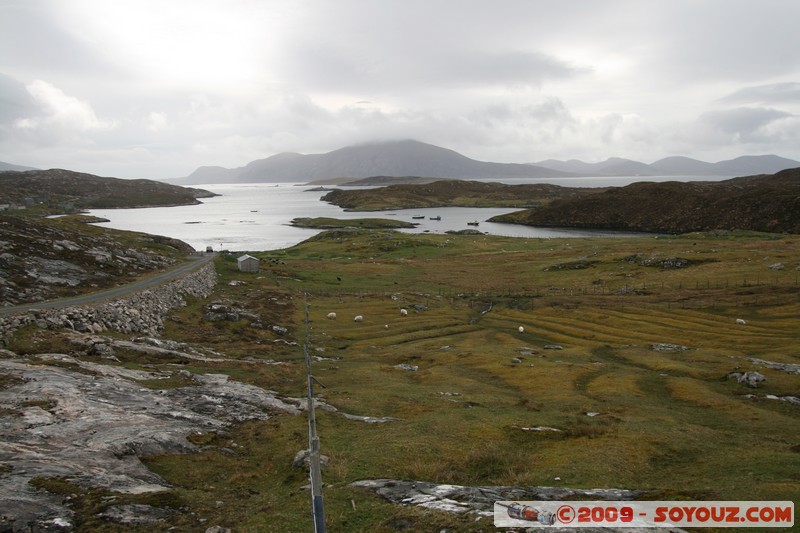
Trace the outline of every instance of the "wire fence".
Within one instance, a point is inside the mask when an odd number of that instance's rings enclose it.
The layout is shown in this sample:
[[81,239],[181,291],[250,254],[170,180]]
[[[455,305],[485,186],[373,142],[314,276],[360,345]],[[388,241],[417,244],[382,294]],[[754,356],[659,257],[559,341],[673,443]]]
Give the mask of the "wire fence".
[[313,375],[309,347],[310,331],[309,308],[306,293],[305,296],[305,322],[306,328],[303,349],[307,373],[307,403],[309,444],[308,448],[309,470],[311,489],[311,509],[315,533],[325,533],[325,523],[324,500],[322,492],[322,484],[320,450],[320,440],[317,432],[315,411],[314,388],[314,382],[319,383]]

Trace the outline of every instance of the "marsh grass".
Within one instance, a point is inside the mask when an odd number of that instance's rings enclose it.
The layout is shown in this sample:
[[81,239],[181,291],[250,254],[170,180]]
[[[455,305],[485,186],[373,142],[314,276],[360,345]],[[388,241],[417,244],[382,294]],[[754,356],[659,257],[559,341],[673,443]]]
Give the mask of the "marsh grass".
[[29,354],[48,353],[69,353],[74,350],[73,346],[64,336],[52,331],[40,329],[33,325],[27,325],[17,330],[8,340],[8,349],[13,352],[25,355]]
[[4,373],[0,373],[0,389],[4,389],[12,387],[24,383],[24,379],[16,375],[12,374]]
[[[283,340],[304,342],[304,300],[309,304],[311,354],[327,359],[313,362],[314,374],[325,387],[316,389],[326,402],[349,414],[399,417],[397,423],[365,424],[328,411],[318,411],[322,453],[332,458],[323,475],[328,526],[334,531],[487,530],[488,522],[390,504],[373,494],[347,486],[363,478],[392,478],[475,485],[530,485],[647,489],[657,499],[792,500],[800,496],[799,407],[765,395],[800,395],[800,377],[750,363],[746,356],[797,364],[800,351],[800,291],[796,269],[800,262],[800,237],[752,234],[694,235],[661,238],[589,239],[517,239],[481,236],[411,235],[362,231],[328,232],[287,250],[258,254],[266,267],[243,285],[229,286],[229,280],[244,279],[229,259],[219,259],[220,284],[212,299],[225,299],[254,309],[291,331]],[[175,524],[193,531],[199,518],[239,531],[307,531],[310,526],[306,471],[290,468],[295,453],[307,446],[306,417],[283,414],[266,421],[241,424],[224,434],[197,436],[208,448],[196,455],[151,457],[146,464],[176,486],[172,497],[186,510]],[[305,379],[301,347],[275,343],[275,335],[243,324],[219,325],[202,322],[202,302],[191,302],[166,329],[170,337],[210,346],[230,361],[184,365],[191,372],[224,372],[237,379],[295,397],[305,395]],[[622,260],[638,253],[640,257],[686,257],[694,261],[684,268],[658,268]],[[757,370],[768,378],[757,390],[724,378],[730,371]],[[547,270],[550,265],[591,259],[590,268]],[[248,355],[287,363],[274,366],[232,360]],[[660,342],[686,346],[688,350],[662,353],[651,348]],[[534,426],[549,426],[562,431],[524,431]],[[419,366],[415,373],[397,368],[401,363]],[[787,267],[777,272],[768,267],[778,260]]]
[[157,390],[166,390],[199,385],[199,383],[190,376],[182,373],[171,373],[168,377],[160,379],[138,380],[137,383],[146,388]]

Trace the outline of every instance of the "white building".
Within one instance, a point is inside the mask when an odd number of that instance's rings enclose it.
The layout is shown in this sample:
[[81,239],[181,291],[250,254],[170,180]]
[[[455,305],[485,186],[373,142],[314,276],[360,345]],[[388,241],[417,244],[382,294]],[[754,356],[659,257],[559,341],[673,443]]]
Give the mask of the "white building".
[[238,270],[244,272],[258,272],[259,268],[260,260],[252,256],[245,254],[237,259]]

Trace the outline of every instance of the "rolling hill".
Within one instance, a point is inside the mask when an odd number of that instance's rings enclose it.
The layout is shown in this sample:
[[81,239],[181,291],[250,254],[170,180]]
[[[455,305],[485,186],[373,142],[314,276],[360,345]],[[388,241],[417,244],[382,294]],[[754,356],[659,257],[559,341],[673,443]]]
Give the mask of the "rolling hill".
[[745,230],[784,233],[800,233],[800,168],[781,171],[775,174],[743,177],[716,182],[639,182],[620,188],[614,188],[595,194],[557,200],[539,209],[528,210],[495,217],[492,221],[551,227],[575,227],[677,234],[695,231],[722,230]]
[[202,189],[187,188],[151,180],[139,179],[134,180],[103,177],[60,169],[49,170],[12,171],[0,172],[0,204],[7,204],[11,206],[29,207],[38,206],[53,212],[69,212],[77,209],[98,208],[119,208],[187,205],[200,203],[198,199],[217,195]]
[[0,172],[9,171],[18,171],[37,170],[33,167],[23,166],[0,161]]

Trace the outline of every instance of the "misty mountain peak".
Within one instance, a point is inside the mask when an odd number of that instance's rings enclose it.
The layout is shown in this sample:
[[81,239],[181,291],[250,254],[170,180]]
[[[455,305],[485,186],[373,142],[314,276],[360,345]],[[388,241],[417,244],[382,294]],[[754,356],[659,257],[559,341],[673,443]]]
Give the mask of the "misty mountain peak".
[[401,139],[358,144],[319,154],[306,154],[283,152],[264,159],[255,160],[240,168],[202,167],[189,176],[176,182],[197,184],[206,183],[301,182],[307,182],[343,178],[361,179],[376,176],[421,176],[452,179],[483,179],[556,178],[570,176],[653,176],[657,175],[710,176],[739,176],[763,173],[774,173],[787,168],[800,167],[800,162],[773,156],[747,156],[726,162],[708,163],[683,157],[664,158],[650,165],[621,157],[611,157],[599,163],[587,163],[577,160],[561,161],[552,159],[533,164],[495,163],[474,160],[452,150],[411,139]]

